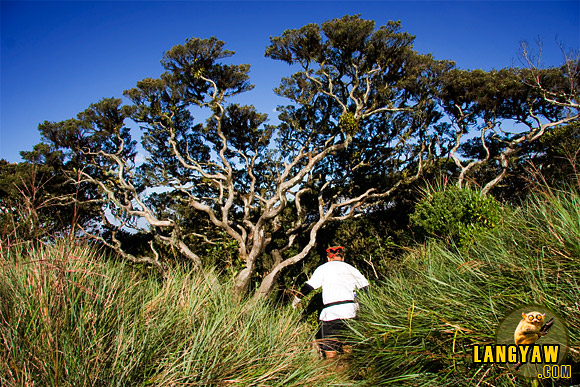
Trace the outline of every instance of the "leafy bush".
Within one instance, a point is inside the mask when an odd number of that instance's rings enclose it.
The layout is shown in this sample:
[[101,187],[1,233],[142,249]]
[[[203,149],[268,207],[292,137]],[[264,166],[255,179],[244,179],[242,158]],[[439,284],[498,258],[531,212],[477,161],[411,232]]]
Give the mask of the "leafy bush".
[[530,384],[527,380],[514,377],[508,368],[500,365],[475,364],[471,361],[474,344],[494,344],[496,330],[501,320],[511,311],[523,305],[539,304],[551,309],[566,321],[571,349],[568,361],[577,367],[580,361],[580,195],[576,192],[553,192],[543,195],[537,195],[518,211],[508,212],[499,226],[492,230],[482,231],[469,246],[459,249],[434,241],[408,254],[399,269],[372,291],[370,297],[365,300],[358,320],[354,321],[352,341],[356,343],[354,360],[361,377],[367,379],[369,385],[456,386],[478,385],[499,386],[522,386]]
[[346,260],[360,270],[367,278],[374,279],[384,276],[390,268],[390,265],[397,247],[380,223],[375,220],[371,220],[368,218],[354,218],[342,222],[334,233],[334,240],[345,246]]
[[443,189],[431,189],[426,191],[425,196],[416,206],[414,211],[410,218],[412,225],[419,236],[433,236],[443,238],[461,245],[467,244],[476,235],[484,230],[495,227],[501,219],[502,207],[493,197],[482,195],[479,191],[469,188],[459,188],[455,186],[448,186]]
[[0,269],[0,386],[40,385],[45,386],[143,386],[216,385],[325,386],[342,380],[340,375],[327,372],[309,346],[311,333],[291,308],[280,308],[266,301],[236,300],[230,283],[220,283],[211,272],[195,272],[172,268],[164,279],[148,273],[144,274],[122,264],[102,260],[98,253],[88,247],[60,244],[29,250],[20,249],[3,250]]

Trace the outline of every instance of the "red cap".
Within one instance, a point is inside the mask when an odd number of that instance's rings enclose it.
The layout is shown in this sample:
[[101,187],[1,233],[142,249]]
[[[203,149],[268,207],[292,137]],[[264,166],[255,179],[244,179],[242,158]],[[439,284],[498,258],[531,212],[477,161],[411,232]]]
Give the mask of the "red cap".
[[334,256],[338,254],[342,254],[342,250],[345,248],[342,246],[334,246],[326,249],[327,255],[330,258],[334,258]]

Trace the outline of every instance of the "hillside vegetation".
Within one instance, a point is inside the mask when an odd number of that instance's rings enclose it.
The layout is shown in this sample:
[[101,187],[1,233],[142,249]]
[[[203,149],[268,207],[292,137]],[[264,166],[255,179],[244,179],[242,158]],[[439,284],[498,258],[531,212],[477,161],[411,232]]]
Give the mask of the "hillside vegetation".
[[310,348],[311,334],[293,311],[264,302],[235,301],[230,283],[220,283],[211,272],[202,273],[173,268],[165,278],[127,268],[125,264],[104,260],[96,250],[85,246],[71,246],[61,242],[53,246],[27,250],[22,248],[4,251],[0,279],[0,338],[0,386],[119,386],[236,385],[299,386],[328,385],[340,380],[340,376],[325,371]]
[[505,366],[472,364],[473,344],[494,343],[497,326],[507,313],[522,305],[538,304],[555,311],[567,324],[570,348],[568,361],[577,377],[580,353],[580,195],[574,190],[552,191],[537,195],[515,210],[505,210],[499,225],[458,246],[434,239],[408,252],[387,277],[373,284],[371,294],[363,300],[360,316],[352,326],[353,354],[344,373],[323,362],[312,349],[312,327],[288,306],[264,300],[236,300],[231,282],[210,271],[201,272],[173,266],[164,277],[105,257],[94,248],[84,245],[68,245],[64,240],[46,247],[3,247],[0,280],[0,384],[10,386],[143,386],[147,385],[258,386],[399,385],[426,386],[528,386],[531,381],[514,376]]
[[567,323],[570,346],[568,364],[573,364],[573,374],[579,379],[580,343],[580,198],[577,192],[548,192],[537,195],[513,212],[506,211],[499,227],[480,233],[469,246],[455,247],[432,241],[406,255],[398,270],[393,271],[373,292],[373,296],[365,301],[360,318],[354,326],[353,340],[360,344],[356,347],[356,370],[363,373],[372,385],[395,384],[434,386],[481,385],[503,386],[530,385],[528,380],[514,377],[505,366],[493,365],[476,365],[472,362],[473,344],[494,344],[498,326],[510,311],[525,305],[541,305],[554,312]]

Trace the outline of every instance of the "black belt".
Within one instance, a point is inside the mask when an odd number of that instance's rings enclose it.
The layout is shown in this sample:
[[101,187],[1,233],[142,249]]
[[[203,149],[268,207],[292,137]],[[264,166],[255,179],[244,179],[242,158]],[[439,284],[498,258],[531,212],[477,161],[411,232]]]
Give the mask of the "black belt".
[[356,301],[352,300],[344,300],[346,301],[341,301],[333,302],[326,304],[325,303],[322,309],[324,309],[333,306],[344,304],[356,303]]

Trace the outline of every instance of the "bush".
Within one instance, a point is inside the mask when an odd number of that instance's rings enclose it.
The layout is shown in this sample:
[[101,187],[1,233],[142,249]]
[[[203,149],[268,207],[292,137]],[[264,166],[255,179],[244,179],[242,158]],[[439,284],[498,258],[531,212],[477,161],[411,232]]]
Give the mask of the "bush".
[[410,218],[414,231],[421,237],[434,236],[463,245],[468,244],[478,234],[487,229],[495,227],[501,219],[502,207],[493,197],[482,195],[479,191],[469,188],[459,188],[455,186],[447,186],[446,188],[437,190],[432,189],[425,191],[425,197],[417,204],[413,213]]
[[367,278],[372,279],[383,277],[389,270],[397,248],[391,237],[387,233],[378,221],[373,221],[368,218],[354,218],[342,222],[336,230],[334,234],[334,239],[345,246],[346,257],[346,261],[358,268]]

